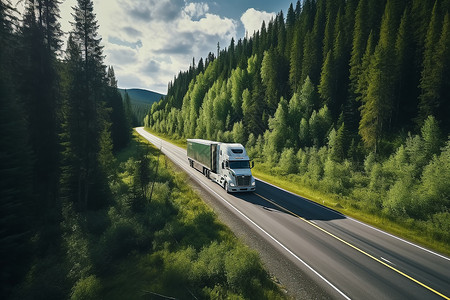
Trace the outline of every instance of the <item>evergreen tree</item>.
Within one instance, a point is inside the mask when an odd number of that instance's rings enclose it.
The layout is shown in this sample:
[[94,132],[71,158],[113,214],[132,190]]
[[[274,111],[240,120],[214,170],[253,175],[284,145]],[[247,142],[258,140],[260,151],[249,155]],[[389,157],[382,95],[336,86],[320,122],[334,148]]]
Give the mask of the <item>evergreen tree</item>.
[[395,44],[395,71],[397,83],[394,100],[395,98],[393,113],[393,125],[399,128],[405,127],[408,128],[417,111],[417,90],[414,78],[414,62],[413,39],[413,35],[408,8],[405,8],[399,27]]
[[295,27],[293,41],[291,48],[290,57],[290,65],[289,80],[291,88],[294,92],[297,91],[298,87],[300,83],[302,68],[303,47],[301,42],[302,40],[301,34],[298,26]]
[[301,110],[303,113],[305,117],[309,118],[314,110],[319,107],[318,106],[318,96],[314,85],[308,76],[305,80],[300,93],[300,100]]
[[316,85],[320,79],[320,71],[322,59],[322,54],[321,47],[323,39],[324,31],[324,26],[326,22],[325,11],[325,0],[318,0],[316,4],[316,10],[314,18],[314,24],[312,30],[305,36],[304,52],[302,64],[302,75],[301,79],[302,83],[308,75]]
[[421,135],[424,141],[424,152],[427,158],[429,159],[434,155],[438,154],[440,150],[442,142],[442,138],[438,124],[436,120],[433,116],[429,116],[425,121],[421,129]]
[[106,83],[106,77],[102,49],[97,33],[98,27],[93,10],[93,4],[91,0],[78,0],[77,5],[74,9],[74,27],[68,42],[67,55],[69,79],[68,84],[68,98],[65,104],[65,121],[63,139],[64,148],[63,153],[64,160],[62,182],[63,195],[76,203],[79,209],[94,208],[102,206],[106,197],[107,189],[101,162],[108,160],[104,156],[108,156],[109,142],[105,141],[105,137],[101,137],[109,126],[109,121],[105,112],[103,100]]
[[285,52],[284,54],[287,59],[290,59],[291,53],[291,47],[293,40],[295,29],[296,18],[293,6],[293,4],[291,3],[288,10],[286,18],[286,39]]
[[326,56],[322,69],[320,83],[318,87],[318,91],[323,102],[325,104],[328,106],[336,101],[335,97],[336,95],[336,91],[334,69],[333,57],[330,49]]
[[[330,155],[331,159],[336,162],[342,162],[345,157],[345,142],[346,144],[345,135],[345,127],[344,123],[339,127],[338,132],[334,131],[335,135],[333,139],[329,139]],[[330,135],[331,137],[331,132]]]
[[20,282],[26,273],[31,254],[31,246],[29,241],[32,231],[33,222],[31,205],[33,205],[32,164],[32,152],[29,146],[28,134],[24,111],[20,103],[14,82],[16,81],[15,66],[16,57],[13,50],[17,48],[17,40],[13,33],[13,26],[18,25],[13,17],[11,2],[7,1],[0,1],[0,39],[3,43],[0,49],[0,130],[1,134],[0,143],[0,228],[0,257],[1,271],[0,298],[9,299],[12,288]]
[[107,118],[111,120],[111,135],[113,147],[114,151],[117,151],[127,145],[129,141],[131,136],[130,132],[131,126],[128,122],[126,118],[125,111],[125,106],[122,100],[122,98],[117,88],[117,81],[114,72],[114,68],[110,66],[107,73],[107,85],[105,93],[106,103],[108,109],[110,110]]
[[37,215],[44,216],[41,220],[43,224],[57,221],[46,219],[50,214],[42,213],[47,210],[54,210],[57,206],[58,165],[59,161],[57,148],[58,142],[57,133],[58,125],[57,113],[59,109],[59,80],[57,70],[57,55],[61,45],[60,37],[62,35],[58,21],[59,17],[59,1],[42,0],[42,1],[28,1],[20,34],[21,38],[20,56],[22,57],[18,66],[19,77],[20,95],[24,104],[32,150],[34,154],[33,177],[34,193],[37,197],[36,206]]
[[435,68],[439,69],[440,62],[436,62],[436,46],[438,42],[440,26],[438,1],[436,1],[434,5],[431,18],[426,35],[425,50],[423,56],[423,69],[422,69],[420,85],[421,90],[421,94],[419,98],[419,115],[417,121],[420,126],[427,116],[436,114],[439,103],[439,86],[441,78],[441,73]]
[[270,146],[270,149],[274,149],[277,153],[281,153],[283,147],[290,147],[290,135],[288,129],[288,105],[287,101],[281,98],[276,111],[274,117],[269,119],[269,125],[270,133],[269,137],[267,141]]
[[359,114],[357,110],[359,106],[357,102],[357,95],[361,90],[358,88],[360,79],[362,72],[368,69],[362,68],[362,60],[368,43],[367,41],[370,28],[368,22],[368,0],[359,0],[354,19],[354,26],[352,47],[350,60],[349,64],[350,68],[349,73],[349,95],[347,101],[345,112],[346,121],[350,130],[354,132],[357,128],[359,123]]
[[261,70],[261,76],[262,82],[265,86],[266,102],[267,107],[270,114],[273,114],[275,111],[277,106],[279,95],[279,90],[277,89],[278,83],[277,85],[278,76],[277,72],[278,66],[277,57],[273,49],[264,52],[264,57],[262,61]]
[[433,115],[438,116],[438,120],[443,120],[447,126],[449,123],[446,116],[450,106],[448,102],[450,98],[450,93],[444,88],[448,88],[449,73],[448,69],[450,65],[448,56],[450,52],[449,48],[450,40],[449,18],[447,13],[441,26],[439,11],[438,1],[436,1],[428,29],[426,39],[422,73],[420,84],[421,92],[419,99],[419,113],[417,121],[420,126],[428,115]]

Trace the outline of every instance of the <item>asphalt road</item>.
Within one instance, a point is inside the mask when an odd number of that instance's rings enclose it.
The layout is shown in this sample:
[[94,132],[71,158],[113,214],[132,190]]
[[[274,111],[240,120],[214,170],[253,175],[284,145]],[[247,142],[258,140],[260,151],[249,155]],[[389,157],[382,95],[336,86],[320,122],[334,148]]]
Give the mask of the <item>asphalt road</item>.
[[345,299],[450,299],[450,258],[433,252],[384,232],[332,210],[257,179],[256,193],[228,194],[218,185],[207,179],[199,172],[189,167],[185,149],[179,148],[148,133],[142,128],[136,128],[138,132],[160,149],[170,159],[185,171],[238,219],[249,227],[271,247],[290,262],[289,268],[296,269],[310,277],[330,298]]

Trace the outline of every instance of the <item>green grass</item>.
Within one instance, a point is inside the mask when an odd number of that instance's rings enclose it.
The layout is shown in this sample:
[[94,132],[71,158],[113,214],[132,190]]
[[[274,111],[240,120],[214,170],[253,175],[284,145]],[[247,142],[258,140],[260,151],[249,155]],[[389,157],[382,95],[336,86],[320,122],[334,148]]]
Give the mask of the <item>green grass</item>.
[[[340,212],[348,216],[405,239],[446,255],[450,255],[450,248],[448,244],[434,240],[424,232],[423,226],[418,222],[412,219],[397,221],[399,220],[392,220],[386,217],[376,213],[372,213],[359,208],[357,202],[348,198],[321,192],[300,184],[298,179],[295,175],[283,176],[270,174],[270,171],[263,165],[256,163],[255,167],[252,171],[253,175],[258,178],[305,198]],[[169,142],[181,147],[186,148],[186,141],[176,140],[171,139],[168,135],[162,135],[146,128],[147,131]]]
[[186,139],[175,139],[166,134],[158,133],[153,131],[149,128],[145,127],[145,130],[150,133],[157,136],[162,139],[175,145],[182,148],[186,149],[187,147],[187,143]]
[[[112,230],[121,224],[137,224],[138,227],[151,232],[150,244],[145,251],[134,249],[128,255],[113,260],[107,273],[96,277],[93,286],[99,285],[101,289],[99,293],[105,299],[133,299],[152,298],[152,293],[183,299],[192,299],[192,295],[200,299],[208,298],[227,299],[286,299],[282,291],[270,278],[264,269],[257,253],[241,243],[227,227],[219,221],[213,211],[191,188],[187,183],[187,174],[176,170],[175,166],[163,156],[160,156],[160,163],[158,174],[152,174],[157,182],[152,199],[145,210],[149,213],[140,211],[134,212],[128,208],[130,202],[120,195],[118,201],[109,211]],[[154,162],[160,151],[134,131],[133,139],[128,148],[117,154],[118,165],[124,165],[127,160],[133,157],[140,146],[147,144],[149,155]],[[124,168],[118,177],[122,180],[121,185],[131,185],[133,178]],[[137,241],[141,240],[135,230],[131,233]]]
[[272,175],[257,163],[252,171],[254,176],[298,195],[337,211],[343,214],[373,226],[402,238],[418,244],[446,255],[450,255],[450,250],[447,244],[432,239],[427,235],[423,235],[423,228],[415,228],[414,220],[406,220],[403,222],[396,222],[385,217],[375,214],[371,214],[363,210],[359,209],[354,200],[324,193],[304,186],[295,181],[295,175],[290,177],[277,175]]

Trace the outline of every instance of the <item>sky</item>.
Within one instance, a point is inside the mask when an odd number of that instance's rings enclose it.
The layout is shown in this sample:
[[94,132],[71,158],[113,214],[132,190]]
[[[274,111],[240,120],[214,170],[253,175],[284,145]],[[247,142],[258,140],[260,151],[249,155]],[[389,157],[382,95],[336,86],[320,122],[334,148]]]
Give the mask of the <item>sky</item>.
[[[255,30],[260,30],[263,19],[267,22],[282,10],[285,17],[291,1],[295,5],[296,1],[280,0],[239,0],[205,1],[199,2],[184,0],[93,0],[95,13],[99,24],[99,35],[102,39],[105,57],[104,63],[109,66],[113,66],[119,88],[141,88],[150,90],[166,95],[168,83],[180,72],[188,69],[194,57],[197,64],[201,57],[205,58],[209,52],[217,53],[217,42],[223,48],[229,46],[232,37],[236,41],[244,36],[247,31],[250,37]],[[73,29],[69,22],[73,20],[72,9],[76,4],[76,0],[64,0],[60,6],[61,14],[61,25],[64,32],[69,32]]]

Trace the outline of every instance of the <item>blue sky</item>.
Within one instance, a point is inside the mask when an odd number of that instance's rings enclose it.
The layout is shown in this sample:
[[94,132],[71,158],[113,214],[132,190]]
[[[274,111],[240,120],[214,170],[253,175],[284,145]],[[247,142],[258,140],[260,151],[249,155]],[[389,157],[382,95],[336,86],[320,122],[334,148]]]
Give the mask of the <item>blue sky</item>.
[[[277,1],[261,0],[257,1],[243,0],[208,1],[168,0],[93,0],[95,12],[100,26],[99,31],[104,46],[105,64],[114,66],[119,87],[126,88],[142,88],[166,94],[168,82],[180,71],[188,69],[193,57],[198,61],[202,57],[206,57],[210,51],[216,54],[217,42],[223,47],[229,46],[232,36],[236,41],[245,36],[246,30],[251,34],[260,28],[263,19],[267,21],[282,9],[285,16],[291,1],[295,7],[296,1],[281,0]],[[71,31],[72,7],[76,5],[76,0],[65,0],[61,5],[61,21],[62,29],[66,32]]]

